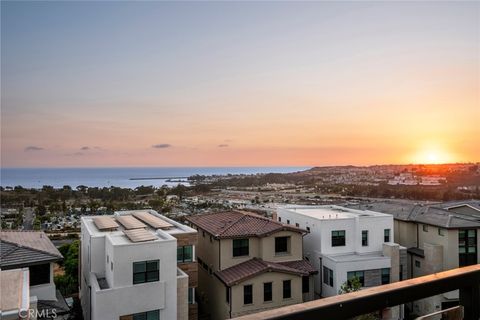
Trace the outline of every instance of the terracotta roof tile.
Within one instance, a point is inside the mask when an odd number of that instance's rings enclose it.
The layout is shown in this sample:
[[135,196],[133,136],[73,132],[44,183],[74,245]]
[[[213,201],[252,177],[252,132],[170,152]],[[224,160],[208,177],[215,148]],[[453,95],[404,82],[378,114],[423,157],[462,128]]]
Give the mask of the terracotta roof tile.
[[199,215],[187,217],[188,221],[218,238],[254,237],[253,236],[259,237],[268,235],[278,231],[287,230],[302,233],[306,233],[307,231],[296,227],[281,223],[253,213],[241,211],[229,211],[227,212],[223,212]]
[[[231,267],[224,270],[215,272],[215,275],[224,283],[229,286],[242,282],[265,272],[277,272],[294,274],[300,276],[306,276],[312,273],[301,269],[296,269],[287,265],[284,263],[278,263],[266,261],[256,258],[254,258]],[[303,266],[303,264],[298,261],[291,261],[296,263]]]

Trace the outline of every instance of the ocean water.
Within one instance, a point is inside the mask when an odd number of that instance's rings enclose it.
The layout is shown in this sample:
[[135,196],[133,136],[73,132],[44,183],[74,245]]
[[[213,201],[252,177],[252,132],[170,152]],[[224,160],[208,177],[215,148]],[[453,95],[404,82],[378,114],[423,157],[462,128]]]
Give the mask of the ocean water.
[[84,185],[90,187],[108,187],[113,186],[125,188],[135,188],[142,185],[158,187],[164,185],[174,186],[180,182],[167,182],[166,180],[174,178],[180,178],[174,180],[184,180],[188,177],[196,174],[203,175],[249,174],[266,173],[289,173],[309,169],[306,167],[150,167],[134,168],[131,167],[127,168],[0,168],[0,186],[7,187],[21,186],[27,188],[40,188],[45,185],[52,186],[58,188],[68,185],[74,188],[80,185]]

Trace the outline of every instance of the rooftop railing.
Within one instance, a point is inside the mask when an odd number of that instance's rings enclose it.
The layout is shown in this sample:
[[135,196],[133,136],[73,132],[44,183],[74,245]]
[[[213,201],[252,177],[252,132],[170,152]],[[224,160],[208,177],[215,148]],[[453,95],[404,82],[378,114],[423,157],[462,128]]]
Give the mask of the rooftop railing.
[[480,264],[464,267],[406,280],[370,288],[359,291],[279,308],[235,318],[239,320],[258,320],[263,319],[274,320],[286,319],[290,320],[327,319],[346,319],[374,312],[413,301],[429,297],[450,291],[459,290],[459,303],[463,308],[463,319],[480,319]]

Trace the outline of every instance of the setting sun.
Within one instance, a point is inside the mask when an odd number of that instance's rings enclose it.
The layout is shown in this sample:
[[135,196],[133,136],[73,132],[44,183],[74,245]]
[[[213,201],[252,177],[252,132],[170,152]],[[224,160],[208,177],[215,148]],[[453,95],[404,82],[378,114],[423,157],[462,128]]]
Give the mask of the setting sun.
[[454,162],[452,155],[445,151],[439,148],[426,148],[417,152],[412,158],[413,162],[419,164],[441,164]]

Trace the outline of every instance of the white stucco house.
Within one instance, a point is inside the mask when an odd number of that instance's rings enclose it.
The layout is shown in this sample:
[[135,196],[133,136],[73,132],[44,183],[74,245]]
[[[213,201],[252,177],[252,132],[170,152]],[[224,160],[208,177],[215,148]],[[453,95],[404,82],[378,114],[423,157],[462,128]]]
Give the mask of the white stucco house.
[[[151,320],[166,319],[177,319],[177,295],[181,295],[186,307],[187,303],[188,275],[177,267],[177,240],[169,230],[175,227],[167,221],[147,211],[137,212],[133,211],[126,214],[117,214],[110,216],[86,216],[81,218],[81,266],[80,295],[85,320],[126,320],[147,319]],[[185,287],[184,293],[177,292],[177,287]]]
[[304,255],[319,272],[316,276],[314,282],[315,292],[318,296],[325,297],[337,295],[345,282],[355,276],[359,278],[363,287],[369,287],[397,281],[406,276],[406,249],[393,242],[393,216],[386,214],[365,210],[358,210],[332,205],[325,206],[289,206],[277,208],[277,219],[284,223],[291,224],[309,231],[304,237]]

